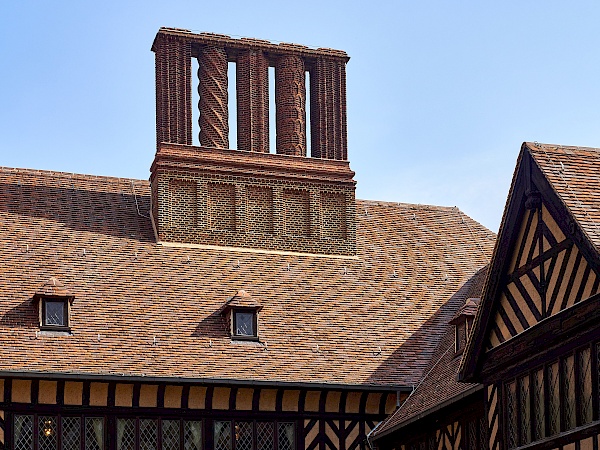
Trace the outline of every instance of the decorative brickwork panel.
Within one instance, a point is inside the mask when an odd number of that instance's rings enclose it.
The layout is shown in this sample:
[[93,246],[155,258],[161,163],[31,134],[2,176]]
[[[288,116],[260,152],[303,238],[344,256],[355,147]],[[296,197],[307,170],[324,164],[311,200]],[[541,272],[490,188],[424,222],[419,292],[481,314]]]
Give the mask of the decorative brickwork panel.
[[273,191],[270,187],[249,186],[246,190],[247,203],[246,214],[246,228],[248,232],[272,234],[274,229],[273,204]]
[[191,76],[191,43],[178,37],[159,34],[153,48],[155,52],[156,98],[156,121],[157,143],[165,142],[191,145],[192,141]]
[[[347,162],[308,158],[292,158],[282,155],[221,149],[169,145],[160,150],[153,166],[152,183],[154,221],[160,242],[248,248],[259,250],[340,255],[354,255],[356,251],[356,210],[354,202],[354,183]],[[189,221],[190,211],[196,212],[196,219]],[[182,183],[176,190],[170,185],[175,182]],[[193,190],[184,186],[195,186],[196,197]]]
[[195,227],[197,224],[197,186],[195,182],[180,180],[171,180],[169,184],[169,225],[172,227]]
[[200,114],[199,119],[200,132],[199,137],[200,145],[209,147],[224,148],[229,148],[228,136],[229,132],[228,121],[228,79],[227,75],[228,65],[226,51],[223,47],[207,46],[200,50],[198,59],[199,65],[198,73],[199,83],[198,91],[200,96],[199,105]]
[[321,233],[322,237],[329,238],[346,239],[347,235],[346,214],[346,199],[344,194],[338,193],[331,193],[323,192],[321,195],[321,206],[322,214]]
[[207,207],[209,228],[213,230],[236,230],[236,204],[235,185],[222,183],[209,183],[208,188]]
[[309,236],[311,231],[310,220],[310,194],[308,191],[287,189],[283,191],[283,196],[284,232],[286,235],[295,236]]
[[275,68],[275,77],[276,81],[275,92],[276,99],[277,153],[298,156],[306,156],[306,107],[305,72],[304,61],[300,56],[287,55],[278,58]]
[[236,68],[237,100],[237,126],[238,150],[262,152],[269,153],[269,81],[268,72],[269,64],[262,51],[258,50],[249,50],[238,56]]
[[347,160],[347,130],[346,107],[346,85],[345,62],[339,59],[319,58],[311,72],[310,81],[311,87],[311,157],[343,160]]

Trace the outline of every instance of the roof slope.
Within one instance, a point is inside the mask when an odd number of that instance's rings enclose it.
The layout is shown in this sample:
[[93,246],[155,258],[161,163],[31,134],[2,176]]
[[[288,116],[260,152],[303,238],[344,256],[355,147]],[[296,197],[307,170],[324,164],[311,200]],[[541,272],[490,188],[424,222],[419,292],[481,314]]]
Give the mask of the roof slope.
[[[0,345],[4,350],[0,371],[35,371],[51,373],[226,379],[287,382],[409,386],[417,382],[454,311],[443,305],[457,288],[488,262],[495,235],[454,208],[357,201],[357,258],[337,258],[164,246],[156,244],[149,215],[150,189],[147,181],[0,168],[0,272]],[[72,336],[37,335],[38,317],[31,298],[50,277],[57,277],[73,295]],[[242,288],[261,304],[259,331],[261,343],[231,341],[220,310],[230,297]]]
[[[412,393],[398,410],[385,421],[376,431],[375,438],[389,433],[400,428],[404,425],[410,423],[421,415],[426,416],[429,411],[457,397],[475,387],[477,384],[457,382],[456,377],[459,369],[461,357],[455,355],[455,341],[454,326],[447,325],[445,333],[424,372],[425,376]],[[477,273],[460,288],[448,302],[458,311],[462,310],[466,306],[470,312],[473,303],[470,299],[481,295],[488,269],[484,268]]]
[[596,248],[600,250],[600,188],[600,149],[594,148],[563,146],[534,143],[525,143],[524,145],[534,158],[536,162],[547,178],[556,192],[576,219]]

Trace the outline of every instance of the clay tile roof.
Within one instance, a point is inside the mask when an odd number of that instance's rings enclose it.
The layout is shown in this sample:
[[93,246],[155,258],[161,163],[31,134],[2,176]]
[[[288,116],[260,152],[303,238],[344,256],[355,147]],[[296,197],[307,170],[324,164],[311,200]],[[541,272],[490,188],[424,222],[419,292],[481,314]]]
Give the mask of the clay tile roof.
[[262,309],[262,305],[256,300],[247,292],[244,290],[238,290],[234,296],[230,297],[222,308],[222,312],[224,313],[231,309],[236,307],[255,308],[258,310]]
[[[387,419],[375,432],[375,439],[411,423],[417,418],[421,419],[428,415],[428,411],[455,398],[462,398],[461,395],[477,386],[477,384],[457,382],[456,377],[460,366],[461,356],[455,356],[454,348],[455,342],[454,326],[448,325],[442,338],[424,372],[425,376],[419,382],[413,392],[398,410]],[[470,311],[479,304],[474,297],[481,295],[487,272],[487,267],[476,274],[459,289],[451,298],[448,303],[454,304],[455,311],[466,310]]]
[[70,291],[55,277],[52,277],[42,284],[39,289],[35,292],[34,297],[45,297],[49,296],[62,297],[73,297]]
[[551,185],[568,208],[596,248],[600,250],[600,188],[600,149],[594,148],[553,145],[527,142],[524,145],[529,151],[540,168],[549,181]]
[[[0,168],[0,330],[0,348],[11,348],[0,360],[0,373],[26,371],[105,376],[115,375],[199,379],[371,386],[392,389],[416,384],[457,308],[448,308],[447,299],[489,260],[496,235],[455,208],[357,200],[357,257],[321,257],[314,255],[292,255],[157,245],[150,218],[150,186],[147,181],[20,169]],[[29,299],[51,275],[61,279],[77,300],[71,309],[72,336],[31,338],[39,328],[38,314]],[[229,297],[243,287],[262,307],[259,326],[261,343],[232,341],[220,310]]]

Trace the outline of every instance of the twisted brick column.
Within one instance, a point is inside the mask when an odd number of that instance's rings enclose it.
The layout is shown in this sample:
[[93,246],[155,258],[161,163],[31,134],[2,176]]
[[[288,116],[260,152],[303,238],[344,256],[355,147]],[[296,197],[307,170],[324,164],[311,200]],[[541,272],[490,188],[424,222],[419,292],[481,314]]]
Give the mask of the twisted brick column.
[[157,144],[162,142],[192,145],[191,74],[191,46],[189,41],[184,41],[174,36],[158,35],[154,48],[155,54],[156,96],[156,122]]
[[346,97],[345,62],[338,59],[334,60],[323,58],[318,58],[311,75],[311,157],[341,160],[347,160],[347,135],[346,112]]
[[269,153],[269,97],[268,62],[261,50],[250,50],[238,56],[237,63],[236,81],[237,95],[237,128],[238,150],[262,152]]
[[228,86],[227,73],[228,67],[226,51],[223,47],[207,46],[201,49],[198,57],[199,67],[198,71],[199,83],[199,109],[200,115],[199,119],[200,131],[199,138],[201,146],[221,148],[229,148],[228,135],[229,131],[228,122]]
[[276,84],[275,88],[276,104],[277,146],[277,153],[301,156],[306,156],[306,118],[305,103],[306,99],[305,82],[305,69],[303,59],[299,56],[287,55],[279,58],[276,63],[275,72]]

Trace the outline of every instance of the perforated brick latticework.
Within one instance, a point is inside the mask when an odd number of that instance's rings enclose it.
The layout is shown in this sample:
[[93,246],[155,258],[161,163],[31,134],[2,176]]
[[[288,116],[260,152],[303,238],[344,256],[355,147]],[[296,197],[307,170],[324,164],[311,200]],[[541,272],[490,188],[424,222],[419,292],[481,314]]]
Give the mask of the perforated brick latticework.
[[356,247],[356,220],[353,173],[345,161],[320,160],[305,158],[291,158],[281,155],[163,144],[157,153],[152,169],[153,217],[159,240],[163,242],[197,244],[309,253],[344,255],[354,255]]

